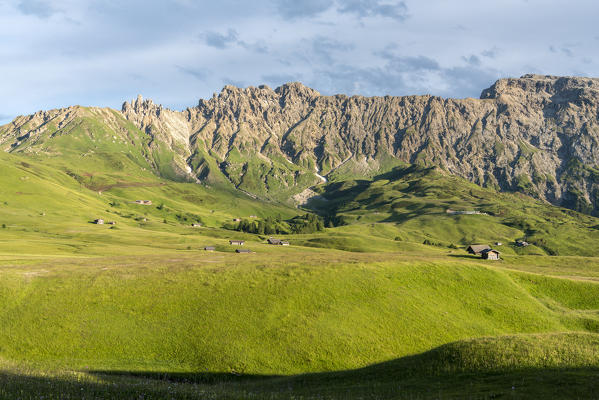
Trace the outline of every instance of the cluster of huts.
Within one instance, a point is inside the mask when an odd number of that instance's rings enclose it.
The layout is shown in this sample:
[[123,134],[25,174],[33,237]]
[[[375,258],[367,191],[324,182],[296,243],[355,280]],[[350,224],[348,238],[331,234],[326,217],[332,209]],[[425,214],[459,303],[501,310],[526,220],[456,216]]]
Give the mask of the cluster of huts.
[[[229,240],[229,245],[238,246],[243,246],[245,243],[245,241],[241,240]],[[238,253],[251,253],[251,250],[247,249],[236,249],[235,252]]]
[[[270,237],[267,241],[268,244],[275,245],[288,246],[290,242]],[[231,239],[233,240],[229,240],[229,245],[234,246],[245,246],[245,240],[235,240]],[[252,253],[252,251],[248,249],[236,249],[235,252],[238,253]],[[205,246],[203,251],[215,251],[215,246]]]
[[[471,254],[481,256],[482,259],[491,260],[499,260],[501,253],[497,250],[493,249],[487,245],[475,244],[467,247],[466,251]],[[516,247],[525,247],[530,245],[529,243],[523,240],[516,240],[514,243]],[[495,242],[495,246],[502,246],[502,242]]]
[[490,246],[486,245],[471,245],[466,249],[468,253],[475,255],[480,255],[482,259],[491,260],[500,260],[500,252],[491,248]]
[[290,242],[270,237],[267,241],[269,244],[273,245],[277,245],[288,246]]

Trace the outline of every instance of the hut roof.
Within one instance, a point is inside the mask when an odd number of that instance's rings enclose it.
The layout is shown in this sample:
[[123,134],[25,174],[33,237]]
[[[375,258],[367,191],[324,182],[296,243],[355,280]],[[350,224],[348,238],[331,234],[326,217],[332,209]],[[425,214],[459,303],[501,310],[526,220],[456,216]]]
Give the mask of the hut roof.
[[487,245],[471,245],[466,249],[469,253],[474,254],[481,254],[484,250],[491,249],[491,247]]
[[494,249],[485,249],[481,251],[481,254],[486,254],[492,252],[498,254],[500,254],[500,252]]

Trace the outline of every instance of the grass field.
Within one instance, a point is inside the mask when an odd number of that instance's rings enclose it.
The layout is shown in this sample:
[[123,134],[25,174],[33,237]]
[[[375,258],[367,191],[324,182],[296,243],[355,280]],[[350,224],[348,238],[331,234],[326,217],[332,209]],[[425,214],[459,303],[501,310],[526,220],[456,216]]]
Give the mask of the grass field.
[[[5,257],[2,262],[0,339],[4,374],[0,376],[6,396],[23,393],[32,398],[59,392],[77,399],[82,391],[90,398],[129,398],[143,393],[145,398],[201,398],[205,395],[220,398],[358,398],[374,392],[380,398],[463,398],[466,392],[473,398],[490,398],[503,392],[515,397],[553,393],[560,399],[577,392],[583,398],[594,392],[599,365],[599,311],[599,285],[593,282],[599,263],[588,258],[586,270],[576,280],[522,271],[538,269],[533,256],[515,258],[520,271],[512,270],[510,258],[492,266],[471,258],[448,259],[435,254],[353,253],[292,247],[244,256],[183,250],[162,255],[110,258],[80,257],[34,260]],[[554,265],[552,273],[557,276],[568,275],[568,269]]]

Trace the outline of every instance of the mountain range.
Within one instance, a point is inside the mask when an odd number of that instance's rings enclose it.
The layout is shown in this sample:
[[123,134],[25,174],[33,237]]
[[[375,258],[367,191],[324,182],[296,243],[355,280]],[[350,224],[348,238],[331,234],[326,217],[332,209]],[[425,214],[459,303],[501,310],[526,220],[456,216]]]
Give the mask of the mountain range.
[[[121,110],[76,106],[21,116],[0,128],[0,147],[3,151],[58,158],[76,154],[80,157],[97,153],[111,154],[121,153],[134,163],[168,179],[197,182],[210,186],[232,186],[255,198],[289,202],[304,202],[315,184],[349,178],[373,178],[401,165],[435,166],[479,185],[505,191],[518,191],[553,204],[595,215],[599,214],[599,79],[592,78],[525,75],[516,79],[501,79],[481,93],[480,99],[447,99],[430,95],[369,97],[340,95],[325,96],[299,83],[288,83],[273,90],[266,86],[242,88],[227,86],[218,94],[182,111],[174,111],[141,97],[124,103]],[[123,161],[115,160],[113,168],[124,168]]]

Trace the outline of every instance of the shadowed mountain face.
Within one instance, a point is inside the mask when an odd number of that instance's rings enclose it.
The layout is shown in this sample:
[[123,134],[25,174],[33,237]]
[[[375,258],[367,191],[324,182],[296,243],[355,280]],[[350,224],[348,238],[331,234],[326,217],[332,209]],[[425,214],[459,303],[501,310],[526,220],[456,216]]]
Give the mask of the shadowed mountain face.
[[169,110],[141,98],[123,104],[121,114],[110,110],[70,108],[21,117],[0,129],[0,146],[6,151],[28,151],[44,137],[50,140],[59,132],[66,133],[63,126],[78,113],[85,113],[98,124],[107,125],[119,138],[127,119],[148,137],[147,146],[164,154],[173,153],[174,157],[155,157],[152,164],[160,169],[160,160],[166,160],[178,176],[214,183],[233,184],[239,189],[261,197],[285,199],[327,178],[331,180],[346,177],[372,176],[389,170],[401,163],[436,165],[480,185],[519,191],[580,211],[598,214],[599,207],[599,79],[526,75],[518,79],[502,79],[482,92],[481,99],[445,99],[433,96],[375,97],[322,96],[317,92],[298,83],[290,83],[273,90],[265,86],[243,89],[227,86],[217,95],[181,112]]

